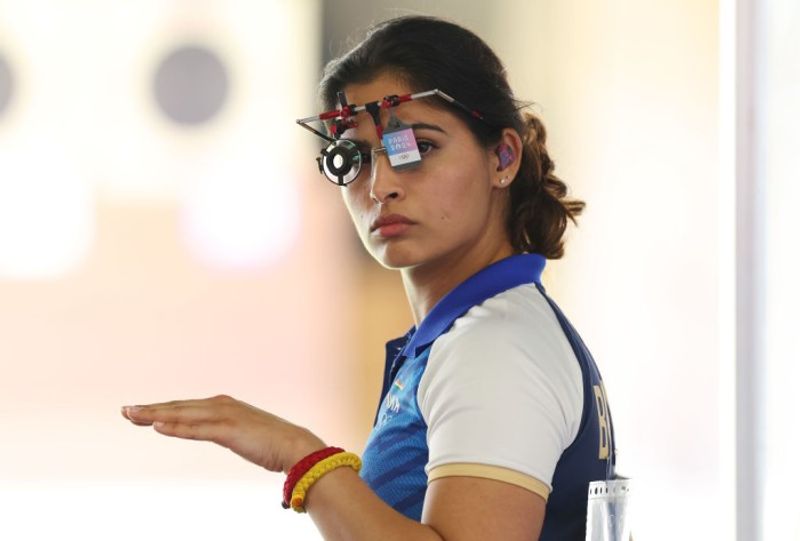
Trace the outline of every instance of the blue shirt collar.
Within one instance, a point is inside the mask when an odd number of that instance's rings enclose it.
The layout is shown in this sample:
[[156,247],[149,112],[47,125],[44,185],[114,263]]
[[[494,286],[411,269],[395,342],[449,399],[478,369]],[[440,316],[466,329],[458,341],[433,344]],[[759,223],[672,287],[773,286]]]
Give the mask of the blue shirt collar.
[[545,257],[539,254],[522,254],[511,256],[496,262],[483,269],[460,284],[441,299],[424,319],[416,331],[412,328],[406,336],[411,335],[403,348],[402,356],[417,355],[442,334],[448,330],[456,319],[465,313],[472,307],[502,292],[517,286],[529,283],[541,284],[541,275],[546,263]]

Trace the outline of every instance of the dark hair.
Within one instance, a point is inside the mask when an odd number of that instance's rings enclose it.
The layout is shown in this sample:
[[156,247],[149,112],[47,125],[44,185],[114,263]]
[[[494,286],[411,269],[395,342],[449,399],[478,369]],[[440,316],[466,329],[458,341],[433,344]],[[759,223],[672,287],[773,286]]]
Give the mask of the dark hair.
[[[506,226],[513,247],[516,252],[537,252],[550,259],[563,257],[563,236],[569,219],[574,223],[586,204],[582,201],[567,198],[567,185],[553,174],[554,164],[546,150],[546,131],[541,121],[532,113],[519,111],[525,106],[515,99],[507,81],[504,66],[487,44],[472,32],[456,24],[433,17],[408,16],[389,20],[372,27],[364,40],[342,56],[329,62],[325,69],[319,90],[320,98],[327,110],[336,108],[336,93],[349,84],[368,82],[385,72],[390,72],[401,80],[414,92],[438,88],[483,114],[486,122],[461,114],[479,142],[487,148],[498,143],[503,128],[510,127],[518,132],[524,145],[519,172],[510,187],[510,205]],[[442,100],[441,107],[453,107]]]

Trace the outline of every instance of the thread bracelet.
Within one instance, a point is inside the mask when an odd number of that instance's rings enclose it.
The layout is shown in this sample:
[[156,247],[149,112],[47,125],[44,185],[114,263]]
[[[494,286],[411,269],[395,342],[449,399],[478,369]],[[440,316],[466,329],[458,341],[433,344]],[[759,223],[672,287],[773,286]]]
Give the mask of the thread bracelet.
[[305,457],[291,468],[284,484],[284,498],[281,506],[286,509],[290,507],[298,513],[305,513],[304,502],[307,494],[311,486],[320,478],[327,473],[337,468],[344,466],[352,467],[357,473],[360,469],[362,464],[360,459],[356,454],[347,452],[337,447],[328,447]]
[[282,506],[285,510],[291,507],[291,497],[293,489],[299,480],[306,474],[308,470],[318,462],[334,454],[344,452],[344,449],[337,447],[326,447],[326,448],[316,451],[306,456],[297,462],[289,471],[283,487],[283,497]]

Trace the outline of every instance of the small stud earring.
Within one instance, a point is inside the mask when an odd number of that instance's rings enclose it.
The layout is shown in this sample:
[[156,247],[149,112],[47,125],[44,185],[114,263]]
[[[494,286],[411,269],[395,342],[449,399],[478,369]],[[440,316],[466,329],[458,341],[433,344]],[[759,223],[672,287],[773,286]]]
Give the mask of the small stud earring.
[[508,181],[508,177],[504,177],[500,179],[500,183],[501,185],[505,185]]

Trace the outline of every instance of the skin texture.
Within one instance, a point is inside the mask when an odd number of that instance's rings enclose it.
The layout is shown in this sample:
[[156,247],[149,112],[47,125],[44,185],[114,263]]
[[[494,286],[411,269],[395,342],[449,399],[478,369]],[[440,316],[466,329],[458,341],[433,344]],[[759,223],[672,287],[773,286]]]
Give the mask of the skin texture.
[[[377,154],[372,167],[364,167],[358,179],[341,192],[357,232],[368,251],[381,265],[400,270],[415,322],[419,323],[440,298],[468,277],[492,263],[513,253],[504,227],[508,188],[517,171],[523,145],[514,130],[503,131],[502,140],[511,147],[517,159],[501,172],[495,149],[481,147],[458,115],[419,101],[407,102],[394,111],[406,124],[423,123],[438,126],[442,131],[428,128],[414,131],[424,153],[423,163],[415,169],[400,172],[392,169],[384,153]],[[494,539],[511,541],[537,539],[544,519],[545,500],[524,488],[494,480],[470,477],[446,477],[435,480],[428,485],[421,523],[408,519],[381,500],[351,468],[342,467],[323,476],[311,487],[304,506],[326,540],[464,541]],[[173,437],[211,441],[270,471],[286,473],[299,459],[327,445],[307,429],[224,395],[212,398],[123,407],[121,414],[135,425],[152,427],[159,433]],[[350,103],[364,103],[386,95],[407,93],[409,89],[389,73],[369,82],[345,88]],[[370,117],[362,117],[357,127],[343,134],[373,148],[380,146]],[[397,213],[413,222],[388,236],[371,228],[376,218]]]
[[[499,160],[493,148],[482,148],[458,114],[437,107],[439,98],[432,97],[405,103],[393,111],[405,124],[424,123],[440,127],[445,133],[431,129],[415,130],[418,143],[429,143],[421,165],[409,170],[394,170],[384,152],[377,155],[370,169],[363,167],[359,177],[342,191],[343,199],[362,242],[371,255],[386,268],[400,269],[415,321],[419,323],[439,299],[465,279],[488,265],[514,253],[504,225],[509,185],[519,166],[518,161],[498,172]],[[386,95],[407,93],[412,90],[388,73],[366,83],[346,86],[345,91],[350,103],[365,103]],[[376,218],[391,214],[400,214],[414,222],[403,236],[386,239],[370,228]],[[362,112],[357,119],[359,127],[345,131],[343,137],[363,141],[373,148],[381,147],[372,119]],[[521,156],[521,142],[515,131],[509,129],[504,132],[504,141],[514,149],[515,156]],[[382,111],[384,126],[389,112]],[[502,178],[510,180],[503,186],[499,185]]]

